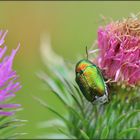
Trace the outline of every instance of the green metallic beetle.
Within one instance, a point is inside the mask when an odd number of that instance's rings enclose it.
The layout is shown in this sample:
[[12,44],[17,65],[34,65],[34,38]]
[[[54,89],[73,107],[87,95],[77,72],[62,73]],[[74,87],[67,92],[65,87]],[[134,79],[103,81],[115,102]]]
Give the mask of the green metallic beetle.
[[93,103],[98,104],[103,104],[109,101],[108,96],[107,86],[105,82],[102,74],[100,70],[97,66],[87,59],[82,59],[84,60],[80,60],[76,65],[75,71],[76,73],[76,79],[75,79],[81,91],[87,100]]

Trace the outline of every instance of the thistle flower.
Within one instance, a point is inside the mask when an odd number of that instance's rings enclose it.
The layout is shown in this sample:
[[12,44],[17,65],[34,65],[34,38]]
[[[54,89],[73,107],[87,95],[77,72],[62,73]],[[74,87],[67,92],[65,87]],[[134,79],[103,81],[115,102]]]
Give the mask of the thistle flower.
[[120,21],[114,21],[104,27],[100,27],[98,30],[98,44],[100,51],[98,59],[98,63],[99,67],[103,70],[104,75],[109,79],[113,80],[119,83],[124,83],[122,84],[132,86],[140,84],[140,20],[136,18],[127,18],[129,19],[124,19]]
[[16,73],[17,72],[12,69],[13,61],[14,57],[20,46],[20,44],[14,51],[13,49],[11,55],[7,56],[4,57],[5,51],[6,53],[7,48],[4,43],[4,39],[7,33],[7,30],[6,32],[0,31],[0,60],[1,58],[0,67],[0,116],[9,116],[14,114],[14,111],[5,111],[5,109],[9,109],[18,107],[21,105],[19,104],[11,104],[5,103],[9,98],[15,96],[15,94],[14,93],[18,91],[21,87],[20,83],[16,81],[18,77]]

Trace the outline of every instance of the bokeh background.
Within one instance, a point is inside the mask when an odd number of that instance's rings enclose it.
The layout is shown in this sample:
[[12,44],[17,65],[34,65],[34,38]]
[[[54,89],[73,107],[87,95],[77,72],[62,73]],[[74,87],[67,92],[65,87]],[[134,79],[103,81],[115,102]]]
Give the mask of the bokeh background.
[[120,1],[112,1],[108,2],[104,1],[88,1],[90,2],[83,1],[79,2],[69,1],[51,1],[29,1],[31,2],[23,1],[6,1],[0,2],[0,28],[9,30],[8,36],[6,38],[6,43],[9,49],[9,54],[11,50],[17,46],[18,42],[20,42],[21,46],[20,50],[16,56],[14,63],[14,68],[20,76],[20,80],[22,84],[23,88],[18,92],[16,97],[15,102],[22,104],[23,110],[17,113],[18,118],[28,120],[25,126],[18,129],[19,132],[27,132],[28,134],[20,138],[35,138],[40,135],[51,132],[51,130],[43,129],[38,128],[38,124],[43,121],[47,120],[51,118],[56,117],[51,113],[38,104],[39,103],[32,98],[33,95],[42,98],[55,108],[57,108],[60,112],[64,113],[65,111],[62,105],[58,101],[55,96],[51,94],[49,90],[44,85],[36,75],[38,71],[45,69],[45,67],[42,61],[40,51],[40,41],[42,34],[46,33],[50,34],[52,43],[52,47],[56,53],[64,57],[64,59],[69,61],[73,63],[76,62],[77,56],[85,53],[85,46],[90,47],[95,39],[97,38],[97,30],[101,23],[101,15],[106,17],[115,19],[119,19],[123,17],[127,17],[131,13],[138,13],[140,10],[140,2],[136,1],[135,2],[129,1],[122,2]]

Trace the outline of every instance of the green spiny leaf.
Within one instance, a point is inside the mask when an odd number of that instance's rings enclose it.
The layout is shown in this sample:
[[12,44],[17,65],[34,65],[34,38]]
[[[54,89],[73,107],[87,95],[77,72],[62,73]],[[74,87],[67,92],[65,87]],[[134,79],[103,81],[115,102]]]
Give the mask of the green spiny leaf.
[[107,139],[109,134],[109,127],[107,126],[105,126],[102,131],[101,136],[100,138],[103,139]]
[[136,110],[134,111],[128,115],[125,119],[126,122],[130,121],[130,119],[132,119],[137,115],[138,115],[139,112],[140,114],[140,110]]
[[[137,128],[133,127],[135,128],[129,128],[121,131],[117,136],[117,138],[121,138],[129,133],[133,133],[131,132],[136,131],[139,129]],[[126,136],[125,138],[127,138]]]
[[61,128],[57,128],[61,133],[65,135],[70,139],[75,139],[75,137],[66,132],[62,129]]
[[82,130],[80,130],[82,138],[83,139],[88,140],[86,139],[90,139],[88,135],[86,134],[87,133]]
[[84,102],[83,97],[77,86],[76,87],[73,83],[73,85],[76,91],[76,94],[77,92],[81,100],[81,101],[84,108]]
[[53,109],[46,104],[45,102],[40,99],[36,97],[33,98],[35,99],[43,106],[49,110],[53,113],[55,114],[63,120],[67,125],[68,126],[71,128],[75,127],[74,126],[74,124],[72,124],[59,113],[56,111],[54,110],[56,109]]
[[112,129],[116,129],[114,128],[118,126],[116,125],[118,125],[122,122],[121,121],[125,119],[126,115],[127,114],[123,114],[112,124],[111,128],[112,126]]

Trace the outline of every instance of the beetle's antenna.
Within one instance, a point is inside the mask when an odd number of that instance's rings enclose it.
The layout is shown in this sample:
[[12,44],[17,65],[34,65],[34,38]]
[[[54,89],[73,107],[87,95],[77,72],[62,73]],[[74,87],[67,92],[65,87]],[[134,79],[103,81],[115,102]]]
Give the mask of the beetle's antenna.
[[87,60],[88,58],[88,50],[86,45],[86,50]]

